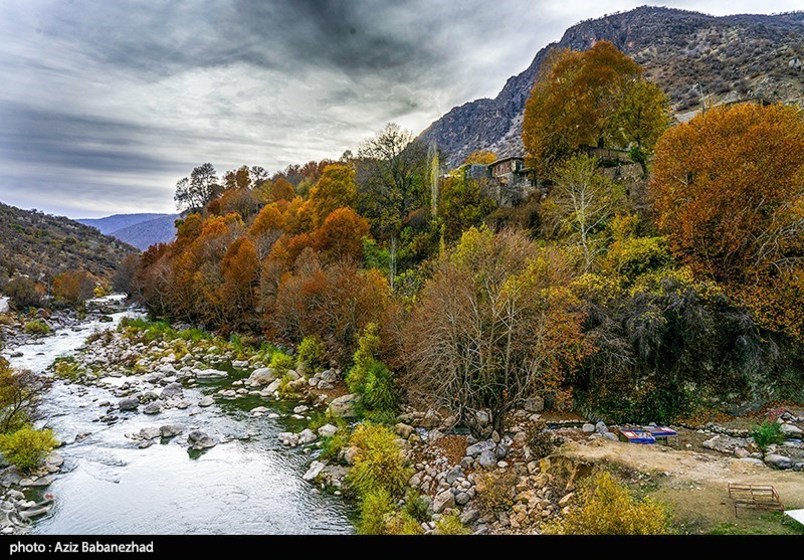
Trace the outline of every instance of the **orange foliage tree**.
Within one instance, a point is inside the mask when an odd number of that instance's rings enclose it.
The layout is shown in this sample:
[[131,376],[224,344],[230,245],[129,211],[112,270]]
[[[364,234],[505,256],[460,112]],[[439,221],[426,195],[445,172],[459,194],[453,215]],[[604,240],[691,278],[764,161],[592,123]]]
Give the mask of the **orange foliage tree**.
[[498,159],[496,154],[492,151],[488,150],[476,150],[469,154],[465,159],[463,163],[466,164],[471,164],[488,165],[492,163]]
[[361,217],[351,208],[346,207],[337,209],[328,215],[321,226],[311,233],[313,246],[323,254],[324,259],[330,261],[351,259],[355,262],[359,261],[362,256],[363,248],[363,239],[369,235],[369,224],[367,220]]
[[276,202],[282,200],[289,201],[296,197],[296,193],[292,184],[283,177],[279,177],[270,184],[268,191],[268,202]]
[[674,255],[698,273],[729,285],[759,312],[769,326],[801,337],[803,320],[800,310],[804,305],[801,280],[804,261],[804,116],[797,108],[778,105],[764,106],[748,103],[711,110],[667,132],[659,142],[650,190],[657,213],[659,227],[668,234]]
[[330,357],[345,363],[351,355],[360,332],[370,323],[381,323],[390,298],[390,289],[384,276],[377,270],[362,270],[350,262],[338,262],[323,266],[312,250],[308,248],[297,260],[294,270],[284,275],[278,285],[275,298],[265,306],[269,334],[296,343],[306,336],[318,336],[323,342]]
[[626,148],[634,146],[649,151],[668,121],[668,103],[666,97],[656,86],[644,81],[642,68],[608,41],[598,41],[592,48],[584,52],[565,50],[555,52],[545,61],[526,105],[523,127],[523,140],[530,163],[542,176],[548,175],[553,164],[582,146],[601,146],[608,142],[615,147]]
[[260,265],[255,245],[249,238],[240,238],[230,245],[220,265],[223,278],[219,291],[224,311],[224,324],[229,328],[242,328],[249,318],[254,315],[255,302],[255,291],[259,278]]
[[53,296],[58,300],[74,305],[80,304],[93,297],[96,283],[92,276],[88,272],[81,270],[64,271],[56,276],[53,281],[52,290]]

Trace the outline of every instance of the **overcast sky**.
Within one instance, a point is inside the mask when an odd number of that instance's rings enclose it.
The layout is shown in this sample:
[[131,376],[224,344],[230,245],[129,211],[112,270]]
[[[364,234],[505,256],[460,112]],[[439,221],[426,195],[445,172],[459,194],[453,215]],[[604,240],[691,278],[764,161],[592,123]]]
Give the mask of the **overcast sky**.
[[[392,120],[417,133],[453,106],[483,96],[495,97],[507,78],[524,70],[541,47],[560,38],[566,28],[581,20],[639,6],[646,1],[528,0],[272,0],[268,1],[208,0],[1,0],[0,13],[0,202],[76,217],[95,217],[120,212],[173,212],[173,185],[196,165],[210,160],[220,172],[245,164],[263,166],[271,171],[312,159],[335,158]],[[800,0],[668,1],[656,3],[714,14],[780,12],[800,8]]]

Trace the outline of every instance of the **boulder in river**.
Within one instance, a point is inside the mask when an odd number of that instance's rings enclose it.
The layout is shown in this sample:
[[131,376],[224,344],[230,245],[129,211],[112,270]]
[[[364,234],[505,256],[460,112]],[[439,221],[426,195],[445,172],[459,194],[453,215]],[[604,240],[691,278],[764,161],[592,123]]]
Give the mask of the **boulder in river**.
[[306,444],[314,442],[317,438],[316,434],[315,434],[311,429],[307,428],[300,432],[298,436],[298,440],[300,444]]
[[149,415],[153,415],[158,414],[162,412],[164,408],[162,402],[157,400],[150,403],[146,405],[143,409],[143,413]]
[[258,386],[267,385],[276,380],[276,373],[272,368],[267,367],[254,370],[246,382],[251,385]]
[[148,440],[155,439],[161,437],[161,433],[160,428],[153,426],[149,426],[141,429],[138,435],[139,439]]
[[209,368],[211,369],[195,370],[194,373],[197,379],[202,380],[215,380],[227,378],[229,374],[225,371]]
[[318,461],[313,461],[310,466],[307,472],[303,476],[303,480],[308,481],[314,481],[322,471],[326,465],[324,462]]
[[214,399],[210,396],[204,396],[199,400],[198,405],[198,406],[203,407],[208,407],[213,405],[214,403]]
[[187,440],[193,450],[199,450],[208,449],[214,447],[217,443],[214,438],[211,437],[201,430],[193,430],[188,435]]
[[132,397],[129,397],[118,400],[118,407],[120,411],[135,411],[139,408],[139,403],[138,399]]
[[277,436],[280,442],[284,445],[292,447],[296,447],[299,443],[299,435],[291,432],[280,432]]
[[168,425],[164,425],[159,428],[160,434],[162,438],[171,438],[179,435],[183,432],[183,428],[179,425],[172,424]]
[[183,389],[181,384],[177,382],[173,382],[165,386],[162,390],[161,395],[161,399],[165,400],[173,398],[179,398],[183,396]]

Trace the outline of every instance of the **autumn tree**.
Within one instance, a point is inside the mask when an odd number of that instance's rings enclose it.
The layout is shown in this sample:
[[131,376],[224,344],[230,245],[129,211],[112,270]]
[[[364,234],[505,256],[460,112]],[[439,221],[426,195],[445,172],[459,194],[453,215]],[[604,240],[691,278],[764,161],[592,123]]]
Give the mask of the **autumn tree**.
[[177,182],[174,198],[180,210],[188,210],[192,211],[201,209],[207,204],[221,194],[222,188],[219,182],[215,169],[211,163],[206,163],[193,169],[189,178],[185,177]]
[[439,218],[444,228],[444,234],[446,241],[453,242],[460,238],[461,234],[466,230],[472,227],[479,227],[483,224],[486,217],[496,209],[496,203],[487,193],[482,182],[467,176],[461,172],[447,177],[442,181],[439,205]]
[[37,307],[41,305],[45,290],[43,286],[27,276],[15,276],[9,280],[4,288],[4,292],[11,300],[17,310],[23,310],[27,307]]
[[322,340],[330,357],[343,363],[348,360],[355,347],[358,336],[369,323],[381,323],[390,298],[389,287],[384,277],[377,270],[362,270],[349,262],[338,262],[324,266],[310,248],[298,259],[292,272],[283,276],[277,288],[275,298],[267,302],[266,317],[270,333],[277,337],[297,343],[307,336],[317,336]]
[[220,287],[220,299],[224,306],[225,324],[227,329],[247,326],[255,311],[255,295],[259,277],[260,265],[254,243],[249,238],[239,238],[229,246],[220,264],[222,275],[222,283]]
[[327,261],[341,261],[350,260],[354,262],[359,262],[362,256],[363,248],[363,239],[369,235],[369,225],[367,220],[359,216],[352,208],[344,207],[334,211],[327,216],[322,225],[311,233],[312,245],[321,252]]
[[490,409],[496,430],[502,433],[506,413],[536,395],[561,398],[560,389],[565,372],[574,368],[586,352],[581,328],[583,316],[573,308],[578,304],[564,286],[572,277],[572,269],[558,250],[541,250],[522,233],[509,231],[498,234],[473,228],[465,233],[453,253],[441,259],[434,276],[426,285],[406,327],[405,355],[408,367],[407,388],[412,397],[432,405],[443,406],[465,420],[477,409]]
[[254,241],[260,259],[264,258],[270,251],[273,245],[286,230],[287,224],[283,210],[287,208],[287,204],[272,203],[263,207],[254,220],[249,230],[249,234]]
[[464,165],[468,164],[489,165],[498,159],[497,155],[493,151],[487,150],[477,150],[470,153],[465,159],[463,163]]
[[427,158],[426,150],[422,144],[415,140],[411,132],[401,129],[397,124],[388,124],[385,129],[364,143],[358,151],[359,162],[357,180],[360,191],[360,209],[362,214],[371,218],[376,232],[380,237],[389,239],[391,256],[390,281],[393,288],[396,271],[396,261],[397,245],[403,224],[412,211],[426,205],[426,194],[425,181]]
[[268,202],[276,202],[281,200],[290,201],[297,195],[292,184],[283,177],[279,177],[275,181],[271,182],[268,191]]
[[224,176],[224,183],[225,189],[250,189],[253,185],[251,169],[247,166],[244,165],[237,169],[228,171]]
[[[800,333],[802,320],[800,310],[804,304],[804,294],[793,287],[804,266],[804,117],[799,109],[780,105],[764,106],[746,103],[737,105],[712,109],[668,131],[657,145],[654,175],[650,184],[650,190],[658,216],[658,226],[668,234],[674,255],[697,273],[775,302],[780,316],[790,312],[799,318],[789,326]],[[782,324],[792,322],[781,316]],[[784,300],[775,299],[785,293]]]
[[567,238],[578,245],[582,250],[585,271],[590,269],[596,256],[605,246],[596,236],[600,233],[624,201],[624,193],[621,186],[603,174],[599,168],[597,159],[583,154],[572,157],[559,164],[553,175],[554,184],[549,197],[542,206],[546,222],[554,232]]
[[131,294],[133,289],[133,281],[139,267],[139,255],[133,253],[126,256],[117,267],[112,278],[112,289],[120,293]]
[[0,356],[0,434],[7,433],[22,428],[29,422],[37,404],[47,388],[46,377],[37,375],[29,371],[14,371],[6,360]]
[[523,127],[523,139],[529,162],[542,176],[546,176],[554,164],[583,146],[602,146],[607,142],[614,147],[626,149],[634,145],[648,152],[668,121],[668,103],[659,89],[644,81],[642,68],[608,41],[598,41],[590,50],[582,52],[567,50],[554,51],[544,63],[526,105]]
[[615,93],[617,100],[617,107],[612,116],[606,131],[608,143],[614,146],[630,148],[630,157],[643,167],[643,172],[647,175],[647,155],[652,152],[660,136],[670,125],[669,101],[666,95],[657,85],[642,79],[620,81]]
[[82,270],[72,270],[60,273],[53,279],[52,292],[54,297],[58,300],[73,305],[78,305],[93,297],[96,282],[90,274]]
[[219,215],[226,215],[232,213],[238,213],[242,218],[247,219],[256,214],[259,209],[259,203],[253,191],[247,188],[238,188],[234,189],[228,189],[217,199],[207,206],[209,212]]
[[341,164],[331,164],[324,169],[320,178],[309,192],[309,201],[316,225],[320,225],[330,213],[339,208],[348,207],[356,207],[357,197],[357,186],[355,182],[355,172],[353,166]]

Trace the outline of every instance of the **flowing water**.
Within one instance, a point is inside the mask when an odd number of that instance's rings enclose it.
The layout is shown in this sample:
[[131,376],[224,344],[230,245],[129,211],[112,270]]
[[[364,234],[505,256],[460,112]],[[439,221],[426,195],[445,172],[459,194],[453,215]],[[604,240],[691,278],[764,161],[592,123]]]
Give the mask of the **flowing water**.
[[[107,410],[98,403],[117,400],[107,389],[55,382],[39,409],[46,423],[66,445],[58,451],[65,458],[64,470],[46,490],[55,494],[55,506],[48,516],[34,522],[32,534],[292,534],[353,532],[346,507],[340,498],[322,493],[301,479],[310,457],[282,447],[276,437],[279,432],[303,427],[287,418],[252,418],[247,411],[257,405],[273,406],[258,399],[242,399],[220,403],[208,408],[168,409],[156,416],[120,412],[120,421],[109,426],[96,420]],[[22,356],[10,359],[13,366],[43,373],[57,357],[73,354],[93,331],[114,327],[127,312],[114,315],[114,323],[87,322],[78,327],[55,332],[33,344],[6,349],[6,354],[22,352]],[[138,433],[142,427],[180,424],[185,434],[142,450],[126,434]],[[232,440],[192,457],[183,443],[190,429],[200,429],[219,438]],[[191,402],[220,388],[221,383],[185,389],[185,397]],[[27,490],[29,498],[37,499],[45,490]],[[278,412],[286,412],[290,404],[273,404]]]

